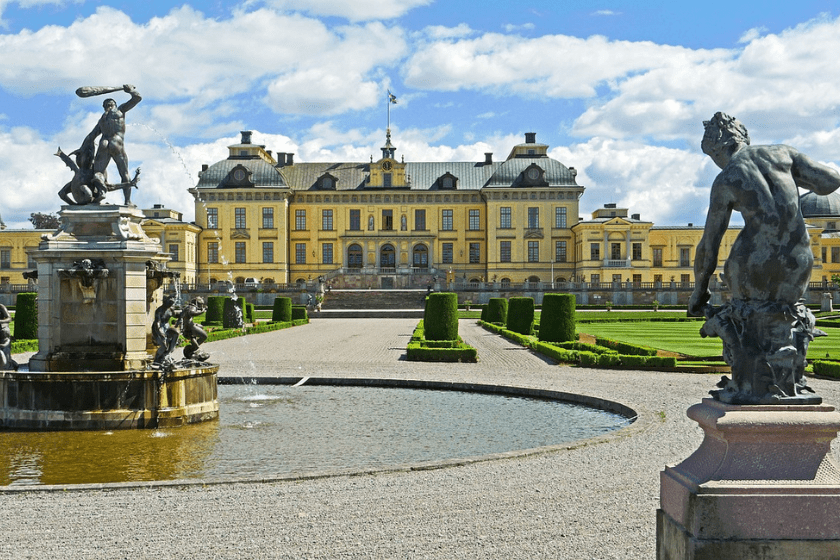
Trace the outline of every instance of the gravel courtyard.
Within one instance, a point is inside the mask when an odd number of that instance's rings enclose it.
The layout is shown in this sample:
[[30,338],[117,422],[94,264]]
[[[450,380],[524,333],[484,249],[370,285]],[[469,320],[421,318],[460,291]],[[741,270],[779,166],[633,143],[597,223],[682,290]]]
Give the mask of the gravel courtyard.
[[[408,466],[374,473],[331,475],[264,482],[119,486],[104,489],[37,491],[0,490],[0,558],[125,558],[138,559],[195,558],[486,559],[490,558],[637,559],[655,557],[655,511],[658,505],[659,473],[665,465],[679,462],[695,450],[703,437],[699,428],[684,415],[687,408],[708,394],[718,376],[629,371],[604,371],[560,366],[462,319],[461,336],[479,350],[479,364],[434,364],[406,362],[403,353],[416,319],[317,319],[305,326],[204,345],[220,368],[220,376],[351,377],[452,381],[528,387],[575,393],[621,402],[640,413],[635,424],[600,441],[510,458],[465,463],[443,468],[412,470]],[[829,405],[840,402],[840,383],[812,379],[811,384]]]

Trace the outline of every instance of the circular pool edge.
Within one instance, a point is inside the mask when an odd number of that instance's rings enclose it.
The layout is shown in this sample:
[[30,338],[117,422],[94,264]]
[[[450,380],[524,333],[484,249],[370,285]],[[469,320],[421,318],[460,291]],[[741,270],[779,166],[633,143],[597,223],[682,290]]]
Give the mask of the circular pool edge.
[[256,484],[303,481],[337,477],[344,477],[443,469],[497,460],[522,458],[607,443],[632,436],[646,428],[653,420],[653,416],[642,409],[637,410],[625,404],[593,396],[538,388],[502,385],[395,378],[313,377],[218,377],[218,385],[286,385],[335,386],[435,390],[480,393],[512,397],[543,399],[584,406],[623,416],[627,422],[625,426],[600,435],[564,443],[488,454],[414,463],[400,463],[388,466],[360,469],[333,469],[267,477],[242,477],[101,483],[9,486],[0,486],[0,493],[90,491],[176,487],[213,486],[233,484]]

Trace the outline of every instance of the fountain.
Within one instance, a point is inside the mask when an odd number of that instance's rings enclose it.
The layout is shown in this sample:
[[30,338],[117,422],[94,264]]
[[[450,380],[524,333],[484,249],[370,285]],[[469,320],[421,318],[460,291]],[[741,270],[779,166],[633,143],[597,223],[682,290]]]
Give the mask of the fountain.
[[[139,168],[133,179],[128,176],[128,160],[121,146],[125,129],[124,114],[141,100],[133,85],[114,88],[80,88],[76,93],[83,97],[122,90],[131,95],[131,100],[117,107],[111,98],[104,102],[105,114],[74,155],[75,161],[59,150],[58,154],[74,173],[73,179],[58,193],[66,203],[60,211],[61,226],[55,233],[43,236],[37,251],[30,255],[38,268],[38,331],[39,351],[30,359],[28,371],[0,371],[0,428],[32,430],[141,428],[175,426],[218,418],[217,377],[218,366],[206,363],[207,355],[197,351],[198,341],[189,317],[182,321],[184,337],[192,338],[190,355],[178,362],[171,359],[152,361],[155,350],[151,334],[156,309],[162,304],[164,281],[176,275],[166,269],[167,257],[158,241],[147,237],[140,224],[145,215],[130,202],[130,191],[137,186]],[[108,184],[105,169],[112,158],[118,166],[122,183]],[[102,202],[107,193],[122,188],[126,204],[114,205]],[[103,139],[95,151],[95,138],[101,134]]]

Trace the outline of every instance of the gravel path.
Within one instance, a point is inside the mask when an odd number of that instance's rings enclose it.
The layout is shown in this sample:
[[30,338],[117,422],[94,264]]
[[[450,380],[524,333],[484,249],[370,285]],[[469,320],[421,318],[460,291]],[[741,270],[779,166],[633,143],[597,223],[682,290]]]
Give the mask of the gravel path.
[[[461,321],[461,336],[479,349],[480,364],[439,365],[404,361],[404,348],[416,322],[412,319],[329,319],[292,329],[209,344],[205,347],[222,366],[221,375],[368,377],[455,381],[531,387],[579,393],[622,402],[639,412],[638,422],[607,441],[521,457],[465,464],[443,469],[386,472],[270,482],[124,488],[103,490],[40,492],[0,492],[0,558],[181,558],[293,558],[390,559],[399,558],[472,559],[487,558],[638,559],[655,557],[655,511],[658,505],[659,473],[666,464],[679,462],[697,448],[702,431],[685,416],[685,410],[705,396],[718,376],[595,370],[558,366],[475,326],[472,321]],[[840,384],[816,379],[811,383],[829,404],[840,402]]]

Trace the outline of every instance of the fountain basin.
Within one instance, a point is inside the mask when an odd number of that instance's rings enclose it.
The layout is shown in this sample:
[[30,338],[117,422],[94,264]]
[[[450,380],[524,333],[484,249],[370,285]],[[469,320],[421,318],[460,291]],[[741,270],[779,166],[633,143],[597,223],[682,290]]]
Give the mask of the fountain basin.
[[217,379],[218,365],[203,364],[198,366],[181,368],[165,373],[158,370],[139,370],[104,372],[48,372],[8,371],[0,372],[0,429],[15,430],[103,430],[172,427],[215,419],[219,414]]

